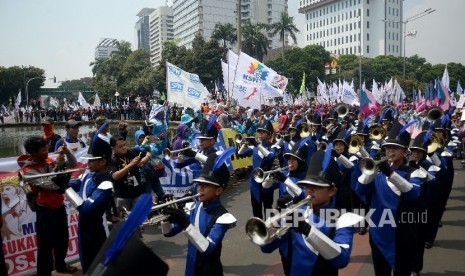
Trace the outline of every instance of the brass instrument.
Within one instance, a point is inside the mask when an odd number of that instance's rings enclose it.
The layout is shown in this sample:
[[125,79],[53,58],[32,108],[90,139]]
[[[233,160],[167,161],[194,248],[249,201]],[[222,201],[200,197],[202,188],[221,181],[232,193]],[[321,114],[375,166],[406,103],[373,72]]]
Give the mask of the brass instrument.
[[317,144],[317,150],[321,150],[325,151],[327,148],[328,144],[326,142],[322,141],[318,143]]
[[338,117],[342,118],[348,115],[349,111],[349,109],[347,105],[343,103],[339,103],[341,104],[336,105],[334,109],[334,110],[338,115]]
[[277,226],[282,219],[300,209],[300,207],[311,203],[311,196],[307,196],[306,198],[295,204],[287,208],[278,215],[269,218],[265,221],[259,218],[255,217],[250,218],[246,223],[246,233],[253,243],[260,246],[263,245],[268,244],[275,239],[284,235],[290,228],[289,226],[279,227]]
[[28,175],[23,175],[22,173],[18,173],[18,175],[19,185],[23,187],[26,183],[32,180],[44,178],[43,179],[39,184],[34,184],[35,186],[39,186],[45,189],[52,190],[58,190],[59,188],[56,184],[51,181],[51,178],[58,175],[64,174],[68,174],[79,171],[83,171],[87,168],[80,168],[78,169],[72,169],[64,171],[53,172],[49,173],[38,174]]
[[428,142],[427,143],[427,154],[434,153],[437,149],[442,148],[445,146],[445,142],[443,138],[435,133],[433,132],[429,138]]
[[432,122],[443,117],[444,115],[444,111],[438,107],[430,107],[426,112],[426,116],[428,120]]
[[[169,219],[169,215],[160,214],[160,210],[170,206],[177,208],[177,204],[192,200],[201,195],[200,194],[200,193],[194,195],[180,198],[180,199],[169,201],[165,203],[157,205],[151,208],[147,220],[141,225],[144,226],[152,226],[167,220]],[[122,213],[122,217],[126,217],[131,212],[124,208],[123,207]],[[184,211],[188,211],[190,210],[186,210]]]
[[387,132],[387,130],[381,125],[376,123],[371,125],[370,125],[368,130],[369,136],[370,139],[374,141],[379,141],[381,140],[386,136]]
[[374,160],[368,157],[367,157],[360,159],[360,167],[362,174],[369,176],[374,174],[377,172],[377,168],[378,164],[387,160],[388,159],[382,159],[378,161],[374,161]]
[[180,153],[189,149],[193,149],[193,150],[195,149],[191,147],[187,147],[177,150],[170,150],[169,148],[165,148],[163,151],[163,154],[166,159],[174,159],[176,153]]
[[358,152],[360,152],[364,145],[364,143],[363,138],[357,135],[351,135],[348,145],[348,152],[351,154],[355,154]]
[[264,170],[260,168],[256,168],[253,172],[253,176],[255,181],[258,183],[263,183],[268,177],[270,175],[274,173],[283,171],[290,168],[289,167],[289,166],[281,168],[280,168],[268,171],[264,171]]

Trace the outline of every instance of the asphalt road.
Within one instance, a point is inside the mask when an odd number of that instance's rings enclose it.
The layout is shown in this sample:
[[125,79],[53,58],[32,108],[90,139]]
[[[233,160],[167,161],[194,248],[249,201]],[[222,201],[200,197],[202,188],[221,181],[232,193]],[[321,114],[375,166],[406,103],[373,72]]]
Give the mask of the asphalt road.
[[[237,218],[238,222],[236,227],[228,231],[223,241],[222,259],[225,275],[283,275],[279,253],[276,251],[271,254],[265,254],[260,251],[259,247],[250,242],[244,231],[247,219],[251,217],[250,196],[246,180],[233,181],[221,198],[226,208]],[[465,275],[465,169],[461,166],[459,161],[454,161],[455,173],[453,188],[443,219],[443,226],[439,231],[438,236],[433,248],[425,250],[423,275]],[[144,235],[144,241],[151,246],[153,251],[165,260],[170,267],[169,275],[183,275],[185,268],[185,260],[187,252],[187,238],[182,234],[172,238],[165,238],[158,227],[146,227]],[[338,273],[343,276],[354,275],[369,276],[374,275],[368,242],[368,235],[356,235],[354,237],[354,244],[350,264]]]

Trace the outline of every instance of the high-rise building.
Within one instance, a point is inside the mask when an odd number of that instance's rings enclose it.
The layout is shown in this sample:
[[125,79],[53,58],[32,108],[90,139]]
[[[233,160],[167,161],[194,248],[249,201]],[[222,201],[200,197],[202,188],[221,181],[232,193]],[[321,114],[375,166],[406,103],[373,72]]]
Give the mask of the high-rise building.
[[190,47],[193,40],[196,34],[200,33],[206,40],[210,39],[216,23],[224,24],[229,23],[236,25],[236,15],[234,11],[236,10],[236,0],[173,0],[173,1],[174,33],[175,38],[179,39],[178,44],[180,46]]
[[150,20],[150,41],[151,63],[155,67],[161,59],[162,47],[165,42],[173,39],[174,35],[173,22],[173,12],[171,7],[166,6],[162,6],[154,10],[149,16]]
[[300,4],[299,13],[305,14],[305,28],[300,28],[304,36],[304,45],[310,45],[314,44],[323,46],[328,51],[334,54],[359,54],[369,57],[375,57],[379,55],[388,55],[401,56],[402,52],[402,35],[403,31],[402,26],[402,17],[403,11],[402,0],[300,0]]
[[[173,0],[174,32],[174,36],[179,39],[178,45],[189,47],[195,36],[199,32],[206,40],[210,39],[216,23],[226,24],[230,23],[236,26],[237,22],[236,6],[237,0]],[[271,24],[278,21],[283,11],[287,10],[287,0],[241,0],[241,21],[251,20],[252,23],[260,23]],[[270,32],[267,34],[270,44],[270,48],[282,47],[279,36],[271,37]]]
[[[282,12],[287,11],[287,0],[270,0],[266,1],[256,0],[241,0],[241,21],[243,22],[249,19],[253,24],[259,23],[268,24],[272,24],[276,22],[280,19]],[[274,36],[271,36],[271,31],[266,34],[269,42],[270,49],[278,48],[282,48],[282,42],[280,39],[279,33]],[[284,36],[285,44],[286,46],[288,43],[288,39],[287,35]]]
[[97,46],[95,50],[95,58],[96,60],[104,58],[109,58],[112,52],[114,52],[118,50],[118,40],[110,38],[102,38]]
[[139,49],[143,49],[150,50],[150,34],[149,15],[156,9],[150,8],[143,8],[137,15],[139,18],[135,25],[136,37],[136,48]]

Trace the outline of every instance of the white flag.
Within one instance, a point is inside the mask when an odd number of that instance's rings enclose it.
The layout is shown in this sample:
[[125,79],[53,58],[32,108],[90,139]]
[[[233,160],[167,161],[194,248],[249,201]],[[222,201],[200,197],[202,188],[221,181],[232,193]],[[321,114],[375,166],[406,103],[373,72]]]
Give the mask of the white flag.
[[79,92],[78,99],[78,101],[82,108],[83,107],[84,109],[88,109],[90,106],[87,102],[83,96],[81,92]]
[[20,89],[16,98],[15,105],[15,106],[17,109],[20,105],[22,100],[21,95],[21,91]]
[[194,110],[198,110],[203,102],[207,97],[209,93],[205,86],[201,83],[198,75],[185,71],[174,65],[166,61],[167,74],[167,89],[168,101],[170,102],[179,104],[186,108],[187,107],[193,108]]
[[101,105],[101,102],[97,93],[96,94],[94,98],[94,100],[93,107],[94,107],[98,109]]

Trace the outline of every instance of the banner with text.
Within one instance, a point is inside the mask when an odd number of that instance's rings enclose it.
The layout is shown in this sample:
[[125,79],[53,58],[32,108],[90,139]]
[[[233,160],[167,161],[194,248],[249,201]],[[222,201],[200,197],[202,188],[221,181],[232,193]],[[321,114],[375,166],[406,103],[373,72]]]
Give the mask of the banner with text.
[[167,84],[167,94],[169,102],[176,103],[184,107],[188,107],[192,108],[196,110],[200,108],[201,104],[207,97],[209,93],[205,86],[201,83],[198,75],[187,72],[172,64],[168,62],[166,63],[167,73],[166,71]]

